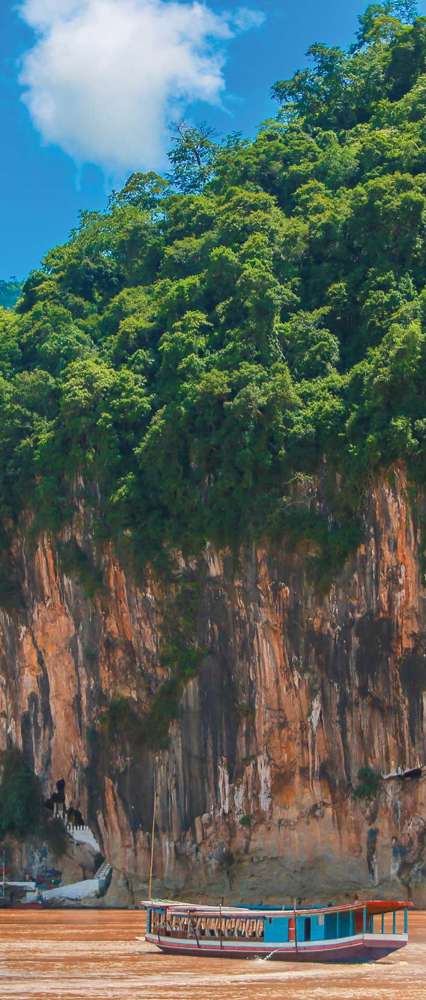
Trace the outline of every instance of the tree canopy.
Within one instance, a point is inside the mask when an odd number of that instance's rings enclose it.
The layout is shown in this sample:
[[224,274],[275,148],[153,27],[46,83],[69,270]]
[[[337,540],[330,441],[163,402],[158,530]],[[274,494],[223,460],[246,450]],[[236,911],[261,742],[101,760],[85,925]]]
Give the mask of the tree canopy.
[[[425,394],[426,18],[417,17],[413,3],[372,4],[360,19],[359,33],[350,51],[315,43],[310,50],[313,65],[274,85],[278,116],[262,124],[253,142],[235,134],[219,144],[204,127],[179,126],[168,178],[137,172],[111,200],[105,213],[87,212],[67,243],[52,250],[25,283],[15,310],[0,310],[0,515],[9,522],[30,504],[40,525],[55,530],[72,514],[77,481],[84,484],[103,536],[130,541],[143,560],[169,548],[196,554],[208,541],[231,546],[270,534],[311,535],[334,567],[355,541],[354,514],[372,477],[398,460],[406,461],[412,481],[425,482]],[[320,472],[327,482],[327,512],[317,509],[307,483]]]
[[0,282],[0,306],[7,308],[12,308],[16,303],[21,291],[22,283],[14,276],[13,276],[7,280],[1,279]]

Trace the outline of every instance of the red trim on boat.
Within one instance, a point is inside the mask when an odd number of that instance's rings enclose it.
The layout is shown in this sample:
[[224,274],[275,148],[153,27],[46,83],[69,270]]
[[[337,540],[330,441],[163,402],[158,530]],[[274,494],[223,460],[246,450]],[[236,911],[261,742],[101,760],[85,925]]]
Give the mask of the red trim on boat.
[[[166,910],[170,915],[183,916],[194,914],[201,917],[235,917],[239,919],[253,919],[257,917],[275,917],[292,916],[293,909],[265,910],[260,907],[256,909],[247,909],[243,907],[220,906],[206,906],[188,903],[159,901],[146,901],[141,904],[145,909],[157,910],[155,909]],[[361,911],[366,908],[369,914],[378,914],[408,909],[414,909],[414,905],[411,901],[377,900],[357,900],[351,903],[332,906],[305,909],[297,907],[296,916],[313,916],[340,912]]]
[[357,953],[365,958],[382,957],[404,946],[406,942],[405,936],[394,936],[386,937],[374,935],[360,936],[355,939],[329,942],[318,942],[318,946],[307,946],[303,943],[291,948],[272,943],[251,944],[243,945],[239,942],[230,947],[228,942],[224,942],[222,948],[217,942],[203,941],[198,945],[195,940],[166,939],[147,934],[145,940],[155,945],[165,952],[192,954],[216,957],[231,957],[270,956],[278,959],[294,961],[305,960],[315,961],[325,956],[341,958],[347,955],[352,956]]

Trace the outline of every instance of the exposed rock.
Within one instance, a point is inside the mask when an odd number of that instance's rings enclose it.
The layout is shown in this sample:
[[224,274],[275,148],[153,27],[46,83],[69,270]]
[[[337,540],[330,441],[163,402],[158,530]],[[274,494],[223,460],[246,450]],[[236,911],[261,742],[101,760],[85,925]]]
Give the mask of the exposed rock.
[[[278,897],[334,898],[353,893],[407,895],[426,906],[426,882],[424,861],[426,780],[382,782],[376,801],[354,800],[352,792],[362,765],[384,772],[426,760],[423,716],[425,605],[418,537],[401,469],[388,481],[383,480],[371,494],[363,541],[327,594],[320,595],[308,578],[306,558],[281,546],[242,551],[237,569],[229,554],[207,549],[195,570],[201,583],[193,634],[204,656],[196,676],[189,679],[180,700],[178,718],[171,722],[169,748],[156,751],[125,736],[108,746],[99,723],[113,698],[128,698],[142,715],[167,675],[160,656],[165,609],[165,583],[148,575],[141,586],[107,547],[102,556],[104,588],[90,601],[78,581],[65,576],[53,544],[44,536],[33,550],[26,536],[16,540],[12,558],[22,597],[18,608],[0,613],[0,717],[2,746],[12,741],[22,745],[48,790],[58,778],[65,778],[69,798],[88,818],[117,873],[107,899],[131,900],[147,892],[154,783],[158,792],[154,887],[157,892],[259,899]],[[80,543],[91,549],[90,531],[81,520]]]

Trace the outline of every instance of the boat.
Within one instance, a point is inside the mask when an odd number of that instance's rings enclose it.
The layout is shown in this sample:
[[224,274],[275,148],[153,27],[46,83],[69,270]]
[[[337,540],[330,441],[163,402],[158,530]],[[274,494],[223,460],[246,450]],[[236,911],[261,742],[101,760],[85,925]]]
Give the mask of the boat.
[[208,906],[164,900],[148,900],[141,904],[147,912],[146,941],[156,946],[163,952],[194,956],[229,958],[267,958],[273,960],[319,962],[362,962],[376,961],[405,946],[408,941],[408,911],[413,905],[405,901],[355,900],[352,904],[302,907],[278,907]]

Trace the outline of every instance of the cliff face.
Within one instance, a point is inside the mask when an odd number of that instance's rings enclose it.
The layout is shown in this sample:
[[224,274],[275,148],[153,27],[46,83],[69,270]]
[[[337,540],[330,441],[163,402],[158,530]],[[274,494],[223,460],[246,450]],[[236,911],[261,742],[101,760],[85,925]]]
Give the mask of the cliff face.
[[[237,566],[230,556],[209,549],[196,568],[200,582],[195,627],[202,660],[196,674],[184,686],[177,718],[171,723],[169,747],[156,751],[122,731],[118,740],[107,739],[101,717],[119,695],[143,713],[166,676],[160,653],[165,616],[164,584],[150,577],[139,586],[108,549],[102,554],[103,588],[89,600],[79,580],[66,574],[50,541],[44,536],[35,546],[24,536],[16,539],[11,560],[12,583],[20,598],[0,616],[0,718],[2,747],[12,741],[22,746],[48,790],[58,778],[66,779],[67,795],[97,829],[105,853],[131,892],[146,892],[154,782],[158,793],[155,865],[155,891],[258,899],[281,896],[334,897],[357,891],[410,896],[426,905],[426,869],[423,856],[426,834],[426,779],[382,781],[376,798],[352,798],[359,768],[366,765],[384,772],[426,760],[423,710],[426,620],[419,545],[402,469],[389,482],[383,480],[371,494],[362,543],[328,593],[321,596],[308,578],[306,553],[289,553],[284,546],[243,552]],[[85,518],[73,529],[82,547],[92,545]]]

